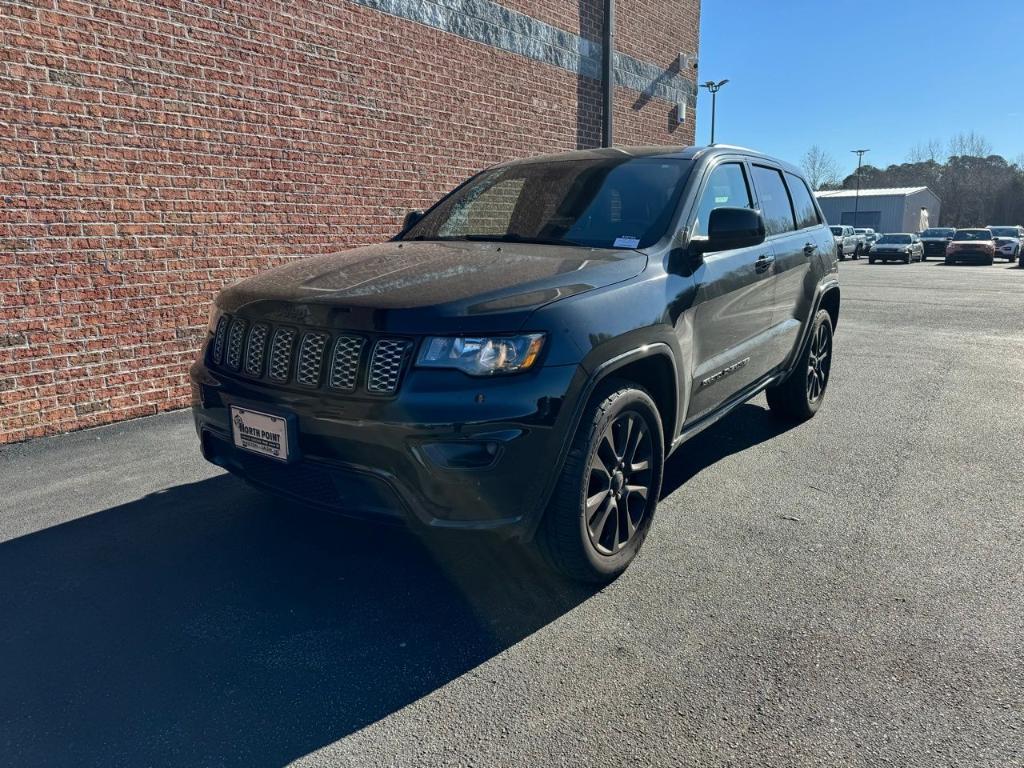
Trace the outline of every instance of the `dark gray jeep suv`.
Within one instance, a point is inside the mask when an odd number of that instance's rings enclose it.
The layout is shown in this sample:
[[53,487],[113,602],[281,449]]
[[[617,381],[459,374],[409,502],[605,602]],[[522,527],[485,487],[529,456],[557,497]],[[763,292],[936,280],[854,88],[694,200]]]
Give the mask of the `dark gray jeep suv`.
[[667,455],[741,403],[765,390],[772,409],[788,419],[808,419],[821,407],[829,377],[840,298],[833,236],[798,169],[749,150],[718,145],[707,148],[649,148],[580,151],[504,164],[477,174],[424,213],[410,213],[402,232],[390,242],[293,262],[227,288],[218,296],[201,356],[191,370],[195,421],[205,458],[271,491],[344,513],[399,518],[425,528],[487,530],[536,544],[552,565],[574,578],[602,581],[624,571],[651,528]]

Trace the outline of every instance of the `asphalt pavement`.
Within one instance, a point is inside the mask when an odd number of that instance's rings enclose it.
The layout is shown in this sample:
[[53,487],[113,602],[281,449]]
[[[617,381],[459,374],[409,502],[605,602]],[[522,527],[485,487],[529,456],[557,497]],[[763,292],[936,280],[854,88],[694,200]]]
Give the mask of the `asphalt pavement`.
[[1024,755],[1024,272],[1011,266],[870,265],[863,260],[841,264],[843,295],[830,390],[818,417],[793,429],[771,417],[761,396],[686,445],[668,464],[664,498],[644,550],[625,576],[600,591],[560,582],[520,551],[472,536],[423,541],[398,528],[359,524],[274,501],[201,461],[187,411],[0,449],[0,764],[23,766],[449,766],[806,766],[1021,766]]

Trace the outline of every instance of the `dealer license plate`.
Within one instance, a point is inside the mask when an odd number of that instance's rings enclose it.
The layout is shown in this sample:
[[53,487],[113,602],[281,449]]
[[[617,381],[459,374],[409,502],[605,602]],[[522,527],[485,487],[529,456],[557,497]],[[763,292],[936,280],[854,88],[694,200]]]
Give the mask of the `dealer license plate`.
[[230,411],[234,446],[239,448],[282,461],[287,461],[289,453],[288,434],[288,425],[285,418],[236,406],[231,406]]

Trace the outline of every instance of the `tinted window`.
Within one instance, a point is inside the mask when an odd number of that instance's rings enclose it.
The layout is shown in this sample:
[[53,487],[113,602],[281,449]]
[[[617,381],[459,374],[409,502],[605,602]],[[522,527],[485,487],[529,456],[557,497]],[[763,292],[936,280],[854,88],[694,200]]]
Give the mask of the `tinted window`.
[[878,240],[878,244],[907,244],[913,241],[910,234],[895,234],[893,235],[885,235]]
[[922,237],[947,237],[953,235],[955,230],[946,228],[929,228],[922,233]]
[[780,172],[774,169],[754,165],[753,170],[754,181],[757,189],[759,201],[765,221],[766,231],[769,236],[792,231],[796,229],[793,211],[789,197]]
[[743,166],[739,163],[723,163],[712,171],[702,192],[697,208],[697,215],[693,227],[694,236],[707,237],[707,224],[710,213],[713,209],[721,207],[733,207],[750,208],[752,203]]
[[956,241],[968,241],[991,240],[992,236],[991,232],[986,229],[970,229],[968,230],[957,230],[952,239]]
[[796,213],[797,227],[802,228],[820,225],[820,220],[809,190],[803,180],[796,176],[787,173],[786,178],[792,198],[794,208]]
[[669,227],[692,162],[669,158],[632,158],[628,156],[593,160],[523,163],[485,171],[445,198],[402,237],[407,240],[478,240],[502,242],[535,242],[613,248],[647,247],[660,239]]
[[840,226],[830,226],[830,230],[834,236],[840,236],[844,234],[844,229]]
[[1013,227],[997,227],[989,229],[996,237],[1018,237],[1019,235],[1018,230]]

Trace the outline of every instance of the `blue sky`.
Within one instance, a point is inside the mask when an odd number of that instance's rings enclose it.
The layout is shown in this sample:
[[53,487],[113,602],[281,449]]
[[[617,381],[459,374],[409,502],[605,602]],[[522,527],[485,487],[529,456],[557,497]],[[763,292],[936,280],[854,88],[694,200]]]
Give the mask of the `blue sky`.
[[[702,0],[699,81],[730,79],[718,94],[716,141],[755,148],[796,163],[811,144],[819,144],[835,158],[845,176],[857,164],[851,148],[872,148],[864,162],[882,166],[903,161],[914,144],[934,137],[945,142],[957,132],[974,130],[992,143],[993,151],[1012,160],[1024,151],[1024,0],[748,0]],[[707,144],[710,135],[711,99],[705,89],[699,89],[697,144]]]

